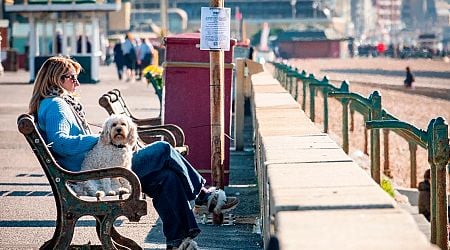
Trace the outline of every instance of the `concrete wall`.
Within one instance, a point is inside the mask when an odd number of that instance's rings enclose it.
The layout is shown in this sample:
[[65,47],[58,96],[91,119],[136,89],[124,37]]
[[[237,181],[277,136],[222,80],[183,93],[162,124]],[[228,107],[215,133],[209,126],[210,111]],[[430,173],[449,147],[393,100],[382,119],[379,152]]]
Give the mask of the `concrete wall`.
[[259,186],[265,247],[267,247],[271,237],[278,239],[281,249],[422,249],[436,249],[428,241],[424,234],[420,232],[411,215],[405,211],[372,180],[368,174],[347,156],[341,148],[328,135],[321,132],[304,113],[298,104],[269,73],[264,72],[252,76],[252,101],[253,119],[256,136],[256,164]]

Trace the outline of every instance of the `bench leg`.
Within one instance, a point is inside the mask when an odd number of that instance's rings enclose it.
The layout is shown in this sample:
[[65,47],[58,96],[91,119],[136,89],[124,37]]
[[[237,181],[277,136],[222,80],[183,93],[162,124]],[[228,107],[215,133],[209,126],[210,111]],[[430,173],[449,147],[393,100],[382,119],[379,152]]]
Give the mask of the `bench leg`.
[[[130,239],[119,234],[114,227],[113,225],[111,228],[110,235],[113,241],[114,246],[118,249],[133,250],[143,250],[136,242],[131,239]],[[96,228],[97,234],[100,240],[101,236],[102,237],[100,233],[101,231],[101,226],[100,222],[97,221]]]
[[132,250],[140,250],[144,249],[140,247],[136,242],[131,239],[128,238],[121,235],[116,231],[114,227],[112,227],[111,232],[111,236],[115,242]]
[[72,240],[75,226],[76,222],[78,218],[74,219],[68,220],[57,220],[56,227],[54,234],[51,240],[48,241],[43,244],[40,248],[41,249],[68,249]]
[[121,245],[114,244],[111,238],[111,231],[113,227],[113,225],[114,219],[109,216],[96,216],[97,223],[96,224],[96,228],[99,239],[101,241],[102,247],[104,250],[117,249],[128,249],[120,246]]

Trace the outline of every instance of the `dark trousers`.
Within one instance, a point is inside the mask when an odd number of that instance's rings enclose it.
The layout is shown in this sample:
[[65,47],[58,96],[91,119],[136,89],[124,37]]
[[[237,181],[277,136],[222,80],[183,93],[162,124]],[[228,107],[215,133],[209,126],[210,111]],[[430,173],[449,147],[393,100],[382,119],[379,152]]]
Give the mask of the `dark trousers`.
[[132,166],[133,170],[138,176],[141,182],[142,190],[152,198],[153,204],[163,223],[163,232],[166,238],[167,245],[177,247],[185,237],[196,237],[200,232],[188,200],[194,200],[198,194],[205,181],[200,175],[189,163],[185,158],[166,142],[157,142],[146,146],[134,153]]
[[123,68],[124,68],[123,64],[120,64],[116,63],[117,72],[119,80],[121,80],[123,75]]

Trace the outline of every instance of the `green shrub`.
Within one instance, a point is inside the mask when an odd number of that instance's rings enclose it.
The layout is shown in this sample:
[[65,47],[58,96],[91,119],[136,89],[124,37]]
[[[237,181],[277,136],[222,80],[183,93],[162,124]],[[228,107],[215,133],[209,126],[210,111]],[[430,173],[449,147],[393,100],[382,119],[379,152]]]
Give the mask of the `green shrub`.
[[381,185],[382,189],[386,192],[392,197],[394,197],[395,196],[394,191],[394,189],[391,182],[389,181],[391,180],[383,179],[382,178]]

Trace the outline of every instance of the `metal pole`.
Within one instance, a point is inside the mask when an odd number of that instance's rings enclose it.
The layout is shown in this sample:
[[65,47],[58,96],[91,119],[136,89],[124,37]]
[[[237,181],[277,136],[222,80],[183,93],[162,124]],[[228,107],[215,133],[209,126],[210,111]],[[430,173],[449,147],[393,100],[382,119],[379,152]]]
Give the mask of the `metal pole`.
[[428,142],[427,140],[428,154],[428,160],[430,167],[430,179],[431,183],[430,187],[431,201],[431,209],[430,224],[431,230],[430,241],[432,244],[436,244],[437,240],[436,238],[437,234],[436,214],[437,198],[436,199],[437,195],[436,189],[437,191],[436,176],[436,168],[434,164],[433,157],[434,156],[433,149],[434,147],[431,146],[430,134],[432,129],[432,126],[435,120],[436,119],[432,119],[429,123],[427,130]]
[[[368,129],[364,127],[364,148],[363,150],[364,154],[368,155]],[[366,119],[368,118],[364,117],[364,123],[368,120]]]
[[310,74],[309,77],[309,82],[308,80],[310,95],[310,115],[309,113],[311,121],[314,122],[315,118],[315,89],[310,84],[315,80],[315,76],[312,74]]
[[[348,116],[348,107],[349,101],[346,97],[341,100],[342,106],[342,133],[343,145],[342,145],[344,152],[348,154],[349,152],[349,145]],[[341,84],[340,91],[343,92],[349,92],[349,85],[347,81],[343,81]]]
[[309,87],[310,93],[310,120],[313,122],[315,122],[315,87],[310,85]]
[[37,33],[37,29],[34,16],[32,12],[29,17],[29,22],[30,32],[29,37],[30,41],[29,54],[29,72],[30,80],[35,80],[35,74],[38,72],[35,72],[35,60],[37,48],[37,38],[38,40]]
[[432,131],[428,131],[429,141],[429,148],[432,148],[432,163],[433,161],[436,180],[436,232],[436,244],[442,249],[448,249],[448,231],[447,227],[448,223],[447,193],[446,166],[449,160],[450,149],[448,135],[448,126],[442,117],[438,117],[432,124]]
[[417,144],[413,142],[409,142],[410,160],[410,187],[412,188],[416,188],[417,186],[417,156],[416,158],[417,150]]
[[[376,183],[381,184],[380,159],[380,133],[378,129],[373,129],[370,131],[371,147],[371,151],[370,155],[371,161],[371,169],[372,177]],[[382,120],[381,109],[381,97],[377,91],[374,91],[370,97],[371,103],[372,103],[370,120]]]
[[[223,167],[224,157],[224,50],[209,51],[210,59],[210,112],[211,134],[211,165],[213,186],[224,188],[224,171]],[[224,2],[221,0],[210,0],[210,7],[224,7]]]
[[327,76],[325,76],[322,81],[321,83],[324,85],[322,89],[323,101],[323,109],[323,127],[324,133],[328,133],[328,85],[330,84]]
[[386,176],[391,177],[392,177],[391,171],[390,169],[389,150],[389,130],[387,129],[383,129],[383,141],[384,147],[383,145],[384,153],[384,169],[383,171]]
[[349,129],[352,133],[354,130],[354,113],[355,113],[354,109],[350,109],[350,127]]
[[161,20],[161,37],[162,37],[166,36],[168,32],[167,15],[168,11],[167,10],[168,6],[167,5],[167,0],[160,0]]

